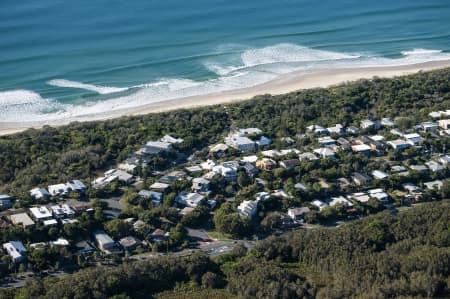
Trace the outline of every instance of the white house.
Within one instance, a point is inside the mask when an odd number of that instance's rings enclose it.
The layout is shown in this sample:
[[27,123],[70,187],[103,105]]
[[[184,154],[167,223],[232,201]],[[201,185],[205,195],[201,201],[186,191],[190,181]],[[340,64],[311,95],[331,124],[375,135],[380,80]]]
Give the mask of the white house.
[[429,122],[424,122],[420,124],[420,126],[424,132],[429,132],[437,130],[439,127],[437,123],[428,121]]
[[389,175],[386,173],[380,170],[373,170],[375,171],[371,171],[373,172],[371,173],[374,178],[380,180],[387,178]]
[[37,188],[39,187],[30,190],[30,195],[34,198],[38,200],[44,198],[49,197],[51,196],[49,192],[46,189],[42,188]]
[[189,193],[185,191],[181,191],[176,198],[176,202],[183,205],[190,207],[195,208],[200,205],[205,196],[202,195],[197,193]]
[[328,200],[328,205],[330,206],[334,206],[339,204],[344,206],[347,207],[352,207],[353,205],[349,200],[342,196],[338,196],[340,197],[331,197],[329,201]]
[[100,250],[101,250],[108,254],[121,251],[120,249],[111,237],[103,231],[98,231],[94,232],[94,238]]
[[12,259],[15,263],[20,262],[25,259],[27,252],[27,251],[22,242],[18,241],[11,241],[3,244],[3,248],[8,252]]
[[225,143],[229,146],[234,148],[242,152],[247,152],[254,151],[255,149],[255,142],[248,138],[248,137],[237,135],[232,135],[226,138],[225,139]]
[[433,189],[437,188],[437,190],[439,190],[441,189],[443,185],[443,181],[439,180],[434,180],[436,181],[425,182],[424,185],[428,189]]
[[51,210],[52,210],[54,216],[59,218],[62,217],[67,217],[71,216],[75,214],[75,212],[70,206],[66,204],[61,204],[63,205],[57,205],[51,206]]
[[389,127],[393,127],[395,126],[395,122],[393,121],[389,118],[382,118],[381,123],[382,126]]
[[320,200],[315,200],[310,203],[315,206],[320,209],[318,210],[322,210],[327,207],[328,207],[328,204]]
[[237,208],[239,215],[244,216],[251,218],[257,213],[257,202],[255,201],[243,201]]
[[439,125],[442,129],[446,130],[450,129],[450,119],[445,119],[443,120],[439,120],[438,125],[439,123]]
[[173,144],[178,144],[183,143],[184,140],[180,138],[176,138],[169,135],[167,135],[163,136],[160,140],[161,142]]
[[273,141],[269,138],[264,136],[261,136],[256,142],[259,146],[263,146],[270,145],[272,142]]
[[287,213],[289,217],[293,219],[294,220],[299,220],[299,219],[304,217],[304,215],[310,212],[310,209],[307,207],[300,207],[298,208],[289,208]]
[[445,167],[441,165],[441,164],[434,161],[429,161],[424,164],[433,172],[437,172],[441,171],[445,169]]
[[212,171],[216,173],[221,175],[223,177],[228,181],[232,181],[236,179],[237,177],[237,169],[235,166],[228,163],[223,163],[225,164],[214,166],[212,170]]
[[52,215],[48,209],[48,208],[44,206],[39,206],[41,207],[33,207],[29,209],[34,219],[38,221],[43,221],[52,219]]
[[383,189],[377,188],[379,189],[374,189],[368,190],[369,196],[373,198],[375,198],[382,203],[388,203],[389,201],[389,196]]
[[389,141],[386,143],[391,146],[394,150],[403,150],[408,148],[412,145],[404,140],[398,139],[395,140]]
[[51,195],[54,196],[59,196],[68,194],[69,192],[68,186],[65,184],[54,184],[56,185],[52,185],[48,186],[48,190]]
[[324,147],[313,150],[315,151],[313,152],[317,154],[322,158],[331,158],[331,159],[335,158],[335,152],[329,148]]
[[407,142],[414,146],[414,145],[418,145],[421,141],[426,140],[418,134],[416,133],[412,133],[410,134],[405,134],[404,137]]

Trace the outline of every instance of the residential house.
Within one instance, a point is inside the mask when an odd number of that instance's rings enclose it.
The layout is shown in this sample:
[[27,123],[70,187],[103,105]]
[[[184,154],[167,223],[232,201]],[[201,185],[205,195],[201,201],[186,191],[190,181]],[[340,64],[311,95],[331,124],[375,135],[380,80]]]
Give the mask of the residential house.
[[200,173],[204,170],[198,165],[194,165],[194,166],[185,167],[185,169],[189,174],[193,174]]
[[428,172],[428,168],[424,165],[411,165],[408,167],[412,170],[416,171],[420,173],[426,173]]
[[443,185],[443,181],[439,180],[433,180],[435,181],[425,182],[424,185],[427,189],[431,189],[431,190],[435,189],[439,190],[441,189]]
[[198,193],[189,193],[185,191],[183,191],[178,194],[176,198],[176,202],[182,205],[191,207],[195,208],[200,205],[205,197],[205,196]]
[[271,144],[272,142],[273,141],[269,138],[264,136],[261,136],[256,142],[257,145],[260,146],[266,146]]
[[391,146],[394,150],[403,150],[408,148],[412,145],[404,140],[400,139],[395,139],[397,140],[388,141],[387,144]]
[[69,217],[75,215],[75,211],[67,204],[63,204],[61,205],[57,205],[51,206],[51,209],[54,216],[58,218]]
[[52,212],[51,214],[47,207],[43,206],[39,206],[41,207],[33,207],[29,209],[31,213],[33,218],[37,221],[41,221],[42,222],[46,220],[51,220],[52,218]]
[[255,197],[256,201],[263,201],[269,198],[270,196],[271,195],[267,192],[260,192],[256,193],[254,197]]
[[342,196],[338,196],[340,197],[331,197],[329,201],[328,199],[328,205],[332,207],[337,205],[341,205],[347,207],[352,207],[353,205],[349,200]]
[[20,214],[16,214],[10,215],[10,219],[13,225],[21,225],[25,228],[29,226],[31,226],[35,224],[35,222],[30,218],[28,214],[24,213],[18,213]]
[[158,206],[162,203],[163,197],[163,193],[159,192],[152,191],[146,190],[141,190],[138,194],[141,198],[148,199],[152,200],[153,205]]
[[393,127],[395,126],[395,122],[393,121],[389,118],[382,118],[381,123],[382,126],[387,127]]
[[284,155],[279,151],[277,150],[272,150],[274,149],[270,150],[262,151],[261,154],[265,157],[273,158]]
[[294,186],[295,190],[298,190],[307,191],[309,188],[305,185],[301,183],[296,183]]
[[414,146],[417,145],[425,139],[418,134],[416,133],[413,133],[409,134],[405,134],[404,137],[406,141],[407,142]]
[[450,119],[443,119],[445,120],[440,120],[438,121],[439,127],[440,127],[445,130],[446,130],[450,129]]
[[424,164],[433,172],[437,172],[441,171],[445,169],[445,167],[441,165],[441,164],[434,161],[429,161]]
[[288,160],[284,160],[280,162],[280,165],[285,168],[288,169],[294,168],[295,167],[299,165],[300,165],[301,161],[298,159],[290,159]]
[[341,137],[336,140],[337,144],[341,147],[342,150],[347,151],[351,150],[351,143],[346,139],[342,137]]
[[225,180],[229,181],[233,181],[237,179],[237,167],[230,163],[223,163],[222,165],[218,165],[214,167],[213,167],[212,171],[220,175],[225,178]]
[[142,242],[138,239],[132,236],[128,236],[119,240],[119,244],[121,245],[123,249],[128,251],[136,249],[136,248],[142,244]]
[[152,155],[157,155],[166,152],[170,152],[172,149],[172,144],[168,142],[158,141],[148,141],[138,152],[138,154],[151,156]]
[[329,148],[323,147],[321,148],[315,149],[313,152],[317,154],[322,158],[326,158],[333,159],[335,158],[335,152]]
[[442,163],[442,164],[448,166],[446,165],[450,165],[450,156],[448,155],[443,155],[439,157],[439,162]]
[[4,194],[0,194],[0,208],[3,209],[8,209],[12,207],[12,197],[8,195]]
[[350,134],[359,134],[360,130],[358,127],[354,126],[349,126],[348,128],[347,126],[346,132]]
[[156,229],[151,235],[151,237],[152,241],[157,242],[162,242],[166,240],[169,235],[169,233],[164,230],[160,229]]
[[225,144],[238,150],[242,152],[247,152],[254,151],[256,143],[252,140],[244,135],[246,135],[247,134],[242,131],[238,131],[240,132],[234,132],[230,133],[228,137],[225,138]]
[[299,155],[299,160],[301,161],[305,160],[314,161],[319,160],[319,158],[317,156],[310,152],[306,152]]
[[52,185],[48,186],[48,190],[52,197],[53,196],[62,196],[66,195],[70,192],[68,186],[65,184],[54,184],[56,185]]
[[351,177],[354,183],[359,186],[366,186],[371,183],[371,179],[368,175],[357,172],[354,172]]
[[11,241],[6,243],[5,244],[4,242],[3,247],[7,252],[15,263],[21,262],[25,259],[27,252],[27,251],[22,242],[18,241]]
[[372,121],[373,120],[366,119],[362,121],[361,121],[360,125],[361,129],[373,129],[377,130],[380,129],[380,123]]
[[124,171],[131,174],[135,175],[137,172],[138,166],[136,164],[124,162],[125,163],[121,163],[117,165],[118,170]]
[[269,171],[274,169],[277,168],[277,163],[273,160],[268,158],[264,158],[256,162],[256,167],[257,167],[264,170]]
[[327,129],[319,125],[311,125],[307,127],[307,131],[315,134],[316,135],[322,135],[327,134],[329,133]]
[[77,192],[81,194],[85,193],[87,189],[87,188],[84,183],[83,183],[79,180],[71,180],[66,183],[68,192]]
[[219,144],[212,146],[209,151],[209,154],[212,156],[218,157],[222,157],[225,153],[229,146],[223,143],[219,143]]
[[120,248],[114,240],[107,234],[103,231],[99,230],[99,231],[94,232],[94,238],[100,250],[108,254],[121,252]]
[[345,135],[345,131],[344,127],[340,124],[336,124],[335,126],[329,127],[328,126],[327,131],[331,134],[336,134],[340,136],[341,136]]
[[251,218],[255,216],[257,212],[257,205],[258,205],[256,201],[252,201],[244,200],[237,208],[237,212],[238,210],[239,215],[244,216]]
[[160,140],[161,142],[173,144],[180,144],[184,142],[184,140],[180,138],[176,138],[169,135],[164,135]]
[[296,208],[289,208],[287,213],[289,217],[293,219],[294,220],[299,220],[303,219],[305,215],[311,211],[308,207],[298,207]]
[[248,176],[253,177],[259,173],[259,169],[255,166],[252,164],[248,162],[246,162],[242,167],[247,174]]
[[34,199],[39,200],[41,199],[50,197],[51,195],[46,189],[42,188],[40,188],[36,187],[36,188],[30,190],[30,194]]
[[365,144],[359,144],[351,146],[351,148],[353,152],[358,154],[362,154],[366,156],[370,156],[371,152],[371,147],[369,145]]
[[328,208],[328,204],[320,200],[315,200],[311,202],[311,204],[317,207],[320,211],[326,208],[327,206]]
[[358,193],[353,193],[347,196],[348,199],[351,199],[362,203],[366,203],[370,200],[370,196],[367,193],[363,192],[356,192]]
[[376,170],[372,171],[372,175],[375,179],[382,180],[388,177],[389,175],[386,173],[380,170]]
[[379,188],[377,189],[373,189],[368,191],[370,197],[375,198],[382,203],[388,203],[389,201],[389,196],[385,191]]
[[318,138],[318,142],[321,147],[325,147],[335,145],[337,141],[329,136],[323,136],[325,137],[320,137]]
[[439,125],[437,123],[428,121],[420,124],[420,128],[425,132],[429,132],[436,131],[439,127]]
[[192,181],[192,190],[195,192],[199,192],[204,193],[209,191],[210,181],[204,178],[194,178]]
[[208,159],[208,160],[200,164],[201,168],[205,170],[212,170],[216,165],[216,163],[212,160]]

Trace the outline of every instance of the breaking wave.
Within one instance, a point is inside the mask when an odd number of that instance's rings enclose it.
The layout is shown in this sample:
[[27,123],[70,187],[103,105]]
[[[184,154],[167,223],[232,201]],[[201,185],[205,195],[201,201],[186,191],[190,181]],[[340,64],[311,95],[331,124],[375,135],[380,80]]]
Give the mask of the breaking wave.
[[152,103],[193,96],[198,96],[250,87],[270,81],[292,72],[297,72],[327,69],[398,66],[450,59],[450,53],[429,49],[414,49],[401,52],[398,58],[389,58],[370,54],[352,53],[344,53],[314,49],[292,44],[283,44],[254,49],[242,49],[225,53],[214,58],[208,58],[203,61],[203,66],[215,74],[214,78],[202,81],[173,78],[162,78],[154,82],[127,87],[116,87],[100,86],[62,79],[56,79],[46,82],[52,86],[83,89],[95,92],[101,95],[111,95],[105,98],[85,101],[80,104],[65,104],[53,99],[44,99],[37,93],[27,90],[16,90],[0,92],[0,122],[49,121],[68,120],[75,120],[87,115],[104,115],[112,111],[133,108]]

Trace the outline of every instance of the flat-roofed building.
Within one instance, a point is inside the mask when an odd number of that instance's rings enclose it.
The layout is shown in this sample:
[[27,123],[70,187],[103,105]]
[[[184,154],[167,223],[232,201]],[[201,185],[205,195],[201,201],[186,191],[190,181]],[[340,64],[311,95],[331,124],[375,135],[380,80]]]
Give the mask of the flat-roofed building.
[[33,207],[29,209],[32,215],[35,220],[40,221],[48,220],[52,218],[52,215],[48,209],[44,206],[39,206],[41,207]]
[[30,226],[34,225],[35,223],[29,216],[27,213],[18,213],[20,214],[16,214],[10,215],[10,219],[13,224],[16,225],[22,225],[24,228]]

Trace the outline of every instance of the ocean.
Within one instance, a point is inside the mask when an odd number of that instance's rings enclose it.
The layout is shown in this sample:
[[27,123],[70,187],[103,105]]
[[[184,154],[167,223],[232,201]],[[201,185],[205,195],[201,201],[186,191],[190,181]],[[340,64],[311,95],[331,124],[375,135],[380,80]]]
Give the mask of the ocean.
[[381,0],[375,1],[353,0],[265,0],[253,1],[207,0],[186,1],[174,0],[157,1],[145,0],[122,1],[116,0],[82,0],[74,1],[52,0],[0,0],[0,122],[55,121],[136,107],[150,103],[254,86],[294,71],[377,66],[395,66],[450,59],[450,2],[446,0]]

